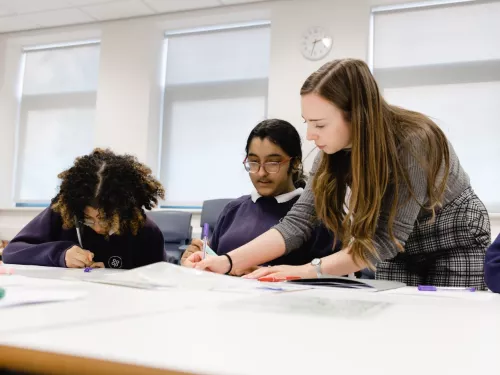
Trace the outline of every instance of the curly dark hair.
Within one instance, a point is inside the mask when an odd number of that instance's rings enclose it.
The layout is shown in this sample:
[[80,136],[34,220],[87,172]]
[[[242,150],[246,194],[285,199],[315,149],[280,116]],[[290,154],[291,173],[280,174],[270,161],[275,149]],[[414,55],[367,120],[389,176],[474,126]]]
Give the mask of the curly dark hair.
[[51,201],[51,208],[62,216],[64,229],[74,228],[75,220],[84,221],[84,209],[89,206],[99,210],[100,215],[109,228],[113,228],[117,235],[129,230],[134,236],[145,223],[145,209],[149,210],[158,204],[158,198],[164,199],[165,191],[160,182],[153,176],[150,168],[139,162],[137,158],[128,154],[118,155],[107,149],[94,149],[92,153],[76,158],[73,166],[58,175],[61,180],[59,192]]

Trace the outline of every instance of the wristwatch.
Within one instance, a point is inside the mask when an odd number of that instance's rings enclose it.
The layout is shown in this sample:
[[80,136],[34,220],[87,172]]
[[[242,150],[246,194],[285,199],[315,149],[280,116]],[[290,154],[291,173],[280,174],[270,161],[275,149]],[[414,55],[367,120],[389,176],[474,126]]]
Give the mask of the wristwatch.
[[311,261],[311,264],[315,269],[317,277],[320,278],[322,277],[322,273],[321,268],[322,261],[320,258],[316,258]]

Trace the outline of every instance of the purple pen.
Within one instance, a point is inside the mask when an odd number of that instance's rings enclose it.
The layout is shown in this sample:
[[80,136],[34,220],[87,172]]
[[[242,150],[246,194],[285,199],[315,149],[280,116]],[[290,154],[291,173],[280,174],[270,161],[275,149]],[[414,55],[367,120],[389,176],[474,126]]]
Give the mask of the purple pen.
[[209,230],[209,224],[207,223],[205,223],[203,227],[203,232],[202,236],[203,244],[203,254],[202,256],[204,260],[206,257],[208,240]]
[[427,285],[419,285],[418,288],[419,291],[458,291],[475,292],[477,288],[471,287],[439,287]]

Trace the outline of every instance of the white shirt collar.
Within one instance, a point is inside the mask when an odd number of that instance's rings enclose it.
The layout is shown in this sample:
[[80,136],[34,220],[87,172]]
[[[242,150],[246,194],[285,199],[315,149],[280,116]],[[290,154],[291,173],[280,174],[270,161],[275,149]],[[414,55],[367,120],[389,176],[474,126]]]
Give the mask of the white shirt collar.
[[[278,203],[284,203],[289,201],[297,196],[300,196],[304,190],[303,188],[298,188],[288,193],[287,193],[279,195],[274,197]],[[261,197],[262,197],[255,189],[251,194],[251,200],[255,203]]]

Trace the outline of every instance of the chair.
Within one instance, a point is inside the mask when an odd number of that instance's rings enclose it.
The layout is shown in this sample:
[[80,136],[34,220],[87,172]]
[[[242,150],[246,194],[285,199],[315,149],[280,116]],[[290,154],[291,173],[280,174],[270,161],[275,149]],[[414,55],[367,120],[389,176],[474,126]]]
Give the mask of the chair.
[[164,237],[165,245],[165,249],[167,256],[167,261],[175,264],[179,264],[184,248],[181,247],[190,243],[192,238],[192,227],[191,225],[192,213],[179,211],[152,211],[147,213],[147,215],[160,229]]
[[204,224],[207,223],[209,224],[209,229],[208,238],[211,237],[218,219],[221,213],[227,204],[234,199],[214,199],[212,200],[207,200],[203,202],[202,210],[201,214],[200,223],[201,228],[203,229]]

